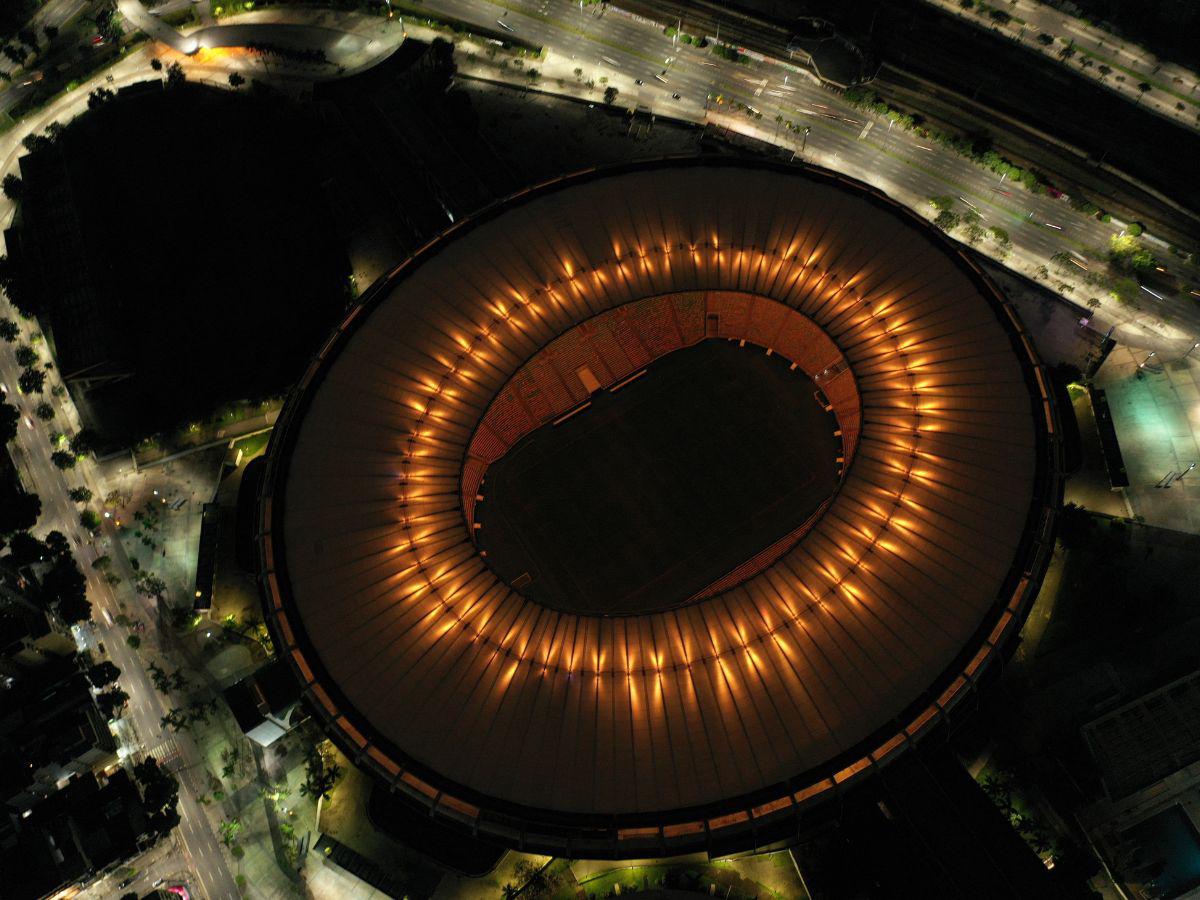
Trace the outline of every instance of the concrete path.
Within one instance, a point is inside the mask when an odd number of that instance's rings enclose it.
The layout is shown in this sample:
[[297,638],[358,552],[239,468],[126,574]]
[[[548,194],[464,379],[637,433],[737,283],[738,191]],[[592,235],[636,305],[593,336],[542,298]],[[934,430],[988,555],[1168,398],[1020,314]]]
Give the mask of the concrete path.
[[117,0],[117,7],[121,14],[139,30],[158,41],[185,55],[190,55],[198,49],[198,44],[195,39],[184,35],[158,17],[151,14],[139,0]]

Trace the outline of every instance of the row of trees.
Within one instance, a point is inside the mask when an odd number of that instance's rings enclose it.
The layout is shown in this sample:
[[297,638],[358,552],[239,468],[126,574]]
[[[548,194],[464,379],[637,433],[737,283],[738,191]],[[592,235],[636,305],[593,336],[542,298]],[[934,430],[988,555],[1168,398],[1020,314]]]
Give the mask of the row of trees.
[[945,147],[983,166],[996,174],[1019,183],[1034,193],[1059,193],[1043,172],[1018,166],[992,148],[990,139],[987,135],[960,136],[926,125],[922,116],[905,112],[885,101],[869,88],[855,86],[846,90],[845,97],[852,106],[881,115],[903,128]]

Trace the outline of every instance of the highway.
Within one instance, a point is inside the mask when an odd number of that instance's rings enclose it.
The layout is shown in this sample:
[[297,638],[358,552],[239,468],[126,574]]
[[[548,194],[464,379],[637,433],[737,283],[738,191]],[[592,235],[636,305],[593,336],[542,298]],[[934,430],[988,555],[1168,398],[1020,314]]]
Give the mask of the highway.
[[[1200,75],[1180,64],[1160,59],[1146,49],[1111,34],[1096,26],[1066,12],[1033,0],[1012,0],[1004,10],[1014,18],[1007,26],[999,26],[974,10],[964,10],[958,0],[924,0],[948,14],[955,15],[980,27],[989,28],[1018,41],[1028,50],[1041,53],[1060,62],[1077,74],[1093,79],[1131,102],[1139,104],[1183,127],[1200,131]],[[1078,52],[1069,59],[1061,58],[1064,41],[1073,41]],[[1044,33],[1064,40],[1046,45],[1037,40],[1038,35]],[[1152,85],[1152,90],[1143,96],[1137,86],[1143,79]],[[1139,77],[1116,81],[1121,68]],[[1117,71],[1111,75],[1104,75],[1098,70],[1102,63]],[[1080,64],[1085,58],[1093,62],[1088,67]]]
[[[846,104],[838,93],[825,89],[783,61],[753,60],[747,65],[722,60],[710,51],[679,44],[653,26],[611,8],[583,7],[561,0],[428,0],[427,8],[496,31],[499,18],[520,37],[547,47],[539,89],[556,93],[554,80],[565,75],[566,93],[578,93],[572,70],[582,67],[584,80],[604,76],[620,90],[618,105],[644,106],[657,114],[736,130],[795,150],[804,159],[872,184],[916,210],[932,212],[926,200],[934,195],[962,198],[980,211],[983,227],[1000,226],[1010,233],[1013,249],[1005,264],[1028,277],[1060,251],[1072,252],[1090,267],[1102,264],[1109,237],[1121,231],[1121,223],[1107,223],[1073,212],[1066,200],[1035,194],[1003,181],[973,162]],[[1069,298],[1083,307],[1091,296],[1101,301],[1091,320],[1100,331],[1112,327],[1118,340],[1167,355],[1182,355],[1200,336],[1200,307],[1188,297],[1163,303],[1147,295],[1141,309],[1123,305],[1073,274],[1054,275],[1053,282],[1070,286]],[[1150,244],[1165,268],[1200,282],[1196,269]],[[777,114],[811,130],[806,141],[775,123]],[[761,111],[761,119],[730,110],[731,99]],[[667,84],[654,79],[666,68]],[[507,76],[516,83],[522,79],[518,71]],[[719,96],[727,102],[719,104],[707,99]]]

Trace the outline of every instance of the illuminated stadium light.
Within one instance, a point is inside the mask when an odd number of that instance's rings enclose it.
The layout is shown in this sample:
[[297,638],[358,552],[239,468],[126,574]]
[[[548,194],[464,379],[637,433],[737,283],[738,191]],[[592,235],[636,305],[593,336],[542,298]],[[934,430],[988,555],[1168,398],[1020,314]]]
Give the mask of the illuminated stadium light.
[[[1008,651],[1045,570],[1061,488],[1057,427],[1045,377],[1014,312],[972,262],[925,223],[872,189],[824,172],[736,160],[673,161],[581,174],[531,190],[459,223],[373,287],[324,348],[289,400],[272,437],[261,499],[261,577],[267,618],[320,720],[351,758],[439,817],[510,845],[582,858],[764,845],[938,726]],[[592,388],[545,365],[548,353],[588,360],[589,377],[609,389],[633,378],[656,358],[714,336],[764,348],[813,379],[836,421],[841,448],[837,488],[802,525],[681,604],[627,615],[583,615],[533,601],[501,579],[479,550],[475,513],[489,467],[525,436],[588,402]]]

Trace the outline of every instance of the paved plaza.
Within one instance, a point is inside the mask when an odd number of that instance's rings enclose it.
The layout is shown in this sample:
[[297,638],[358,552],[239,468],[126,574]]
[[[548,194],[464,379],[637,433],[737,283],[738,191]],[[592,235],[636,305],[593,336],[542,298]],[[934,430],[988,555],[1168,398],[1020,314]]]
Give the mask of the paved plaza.
[[[1194,354],[1165,360],[1121,346],[1115,349],[1094,380],[1106,392],[1130,481],[1126,493],[1133,514],[1144,518],[1149,525],[1200,534],[1200,359]],[[1188,473],[1165,488],[1157,486],[1172,473]],[[1187,472],[1190,465],[1198,464],[1195,470]]]

